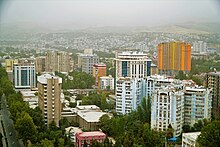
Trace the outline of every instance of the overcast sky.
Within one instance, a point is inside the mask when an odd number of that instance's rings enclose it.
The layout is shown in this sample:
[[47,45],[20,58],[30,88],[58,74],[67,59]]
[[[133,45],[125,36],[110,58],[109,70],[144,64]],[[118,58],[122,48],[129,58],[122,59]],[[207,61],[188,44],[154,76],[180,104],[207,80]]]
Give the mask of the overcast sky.
[[220,6],[218,0],[4,0],[0,0],[0,23],[31,23],[46,26],[58,26],[63,25],[88,26],[92,27],[93,26],[149,26],[169,24],[176,23],[181,23],[190,21],[199,22],[220,22]]

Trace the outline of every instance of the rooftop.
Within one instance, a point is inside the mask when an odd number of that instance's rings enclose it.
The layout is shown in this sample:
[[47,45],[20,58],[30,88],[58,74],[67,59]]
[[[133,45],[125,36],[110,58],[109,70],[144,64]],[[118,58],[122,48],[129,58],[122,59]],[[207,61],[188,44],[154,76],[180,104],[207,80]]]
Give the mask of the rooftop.
[[208,75],[216,75],[220,76],[220,71],[215,71],[217,72],[209,72]]
[[94,105],[79,105],[81,106],[76,106],[77,109],[82,110],[86,110],[95,109],[99,109],[100,111],[100,108],[98,106]]
[[69,126],[71,127],[65,128],[66,133],[72,132],[77,133],[82,132],[82,130],[78,127],[73,127]]
[[82,118],[88,122],[99,122],[99,120],[103,115],[108,114],[104,112],[92,111],[81,111],[77,113],[79,114],[78,115]]
[[183,133],[183,137],[184,136],[193,140],[196,140],[201,133],[202,132],[192,132],[188,133]]
[[62,83],[62,78],[58,77],[59,76],[54,76],[50,74],[44,74],[42,75],[37,77],[38,81],[39,82],[43,84],[47,84],[47,79],[53,79],[51,78],[55,79],[59,79],[59,83]]
[[188,87],[187,85],[186,90],[189,91],[193,91],[202,92],[207,90],[203,87]]
[[105,135],[105,133],[98,131],[95,131],[91,132],[85,132],[79,133],[79,136],[84,137],[92,136],[96,136]]

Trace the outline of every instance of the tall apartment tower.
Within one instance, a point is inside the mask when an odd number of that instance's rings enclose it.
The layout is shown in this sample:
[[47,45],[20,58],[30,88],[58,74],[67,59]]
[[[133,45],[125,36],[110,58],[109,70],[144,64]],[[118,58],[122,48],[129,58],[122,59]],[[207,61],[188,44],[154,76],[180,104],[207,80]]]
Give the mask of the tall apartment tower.
[[45,72],[45,68],[46,58],[45,56],[40,56],[42,57],[36,57],[35,62],[35,64],[36,72],[39,73]]
[[212,116],[216,119],[220,118],[220,72],[211,72],[207,74],[206,83],[207,86],[210,90],[211,88],[212,102]]
[[151,75],[150,74],[151,61],[147,56],[147,55],[142,52],[130,51],[125,51],[127,52],[117,53],[116,51],[115,66],[115,72],[116,70],[115,79],[115,85],[116,105],[116,112],[124,114],[131,112],[133,110],[135,110],[142,100],[144,96],[144,82],[144,78]]
[[207,89],[203,87],[192,87],[186,86],[184,90],[184,124],[192,126],[200,120],[207,119],[211,119],[212,98],[212,97],[210,93],[210,89]]
[[61,51],[57,52],[59,51],[49,51],[48,53],[47,51],[46,58],[46,64],[45,68],[46,72],[56,72],[54,71],[63,72],[69,72],[70,70],[70,63],[71,57],[70,57],[68,52]]
[[184,93],[181,91],[176,90],[174,87],[163,87],[154,91],[152,96],[151,113],[151,128],[160,131],[165,131],[167,130],[169,125],[171,125],[174,130],[174,135],[175,137],[180,135],[181,134],[184,121]]
[[36,76],[35,67],[34,63],[18,63],[13,65],[13,81],[15,88],[21,88],[19,89],[26,88],[24,89],[28,88],[32,88],[36,87]]
[[51,74],[43,74],[45,75],[38,76],[38,105],[42,111],[43,112],[45,124],[49,125],[53,120],[56,124],[56,126],[59,126],[59,121],[61,118],[61,103],[60,98],[61,92],[62,78],[50,75]]
[[93,74],[93,65],[98,64],[99,62],[99,57],[95,54],[82,54],[78,55],[78,67],[81,68],[82,68],[82,72],[85,72],[91,75]]
[[158,66],[159,72],[160,74],[164,74],[173,75],[176,71],[180,71],[189,72],[191,69],[191,45],[187,43],[181,42],[168,42],[164,43],[160,43],[157,48],[158,50]]

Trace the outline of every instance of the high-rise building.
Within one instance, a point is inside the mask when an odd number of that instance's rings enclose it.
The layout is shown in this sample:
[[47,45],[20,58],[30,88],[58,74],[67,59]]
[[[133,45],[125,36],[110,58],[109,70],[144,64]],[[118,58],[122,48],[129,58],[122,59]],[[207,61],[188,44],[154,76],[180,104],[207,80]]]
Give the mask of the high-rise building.
[[116,73],[115,76],[115,82],[116,108],[116,112],[124,114],[136,109],[141,102],[144,96],[145,91],[144,84],[145,80],[143,79],[150,75],[151,61],[147,56],[147,55],[142,52],[130,51],[126,51],[128,52],[117,53],[116,51],[115,68]]
[[160,131],[166,131],[168,128],[170,124],[174,130],[174,135],[175,137],[180,135],[182,131],[182,129],[184,122],[184,93],[180,90],[179,90],[174,87],[171,86],[167,87],[162,87],[154,91],[152,96],[151,109],[151,128]]
[[216,119],[220,118],[220,72],[211,72],[207,74],[207,77],[206,84],[209,89],[211,89],[212,101],[212,114],[215,119]]
[[17,63],[19,64],[14,64],[13,69],[13,81],[15,88],[32,88],[36,87],[36,76],[35,67],[34,63]]
[[129,113],[133,110],[136,110],[138,106],[141,102],[145,95],[143,83],[145,82],[143,78],[138,79],[136,78],[124,77],[126,78],[122,77],[118,79],[116,83],[116,90],[115,88],[116,94],[116,112],[119,113],[124,114]]
[[210,93],[210,89],[206,89],[203,87],[192,87],[186,86],[184,90],[184,124],[192,126],[200,120],[207,119],[211,119],[211,111],[212,105],[211,107],[212,97]]
[[62,78],[50,75],[51,74],[43,74],[45,75],[38,76],[38,105],[41,110],[42,110],[44,117],[45,124],[49,125],[53,120],[56,124],[56,126],[59,126],[59,121],[61,118],[61,103],[60,98],[61,92]]
[[193,42],[193,46],[192,51],[194,53],[206,53],[207,51],[207,43],[202,41],[197,41],[199,42]]
[[71,58],[68,52],[61,51],[57,52],[59,51],[49,51],[48,53],[47,51],[46,58],[46,64],[45,68],[46,72],[56,72],[54,71],[63,72],[69,72],[71,68],[70,69],[70,64]]
[[98,64],[99,62],[99,57],[95,54],[82,54],[78,55],[78,67],[81,68],[82,68],[82,72],[85,72],[92,75],[93,73],[93,65]]
[[151,62],[152,62],[145,53],[141,52],[129,51],[125,51],[127,52],[117,53],[116,54],[115,64],[116,72],[116,79],[122,77],[140,78],[144,78],[148,76],[150,76]]
[[[183,100],[184,107],[185,108],[177,111],[183,113],[184,120],[184,124],[192,126],[200,120],[206,119],[210,119],[211,117],[211,110],[212,106],[211,104],[212,100],[212,96],[210,92],[211,90],[207,88],[200,86],[196,85],[192,80],[184,80],[174,79],[170,77],[167,77],[158,75],[154,75],[146,78],[145,89],[146,94],[145,92],[146,97],[151,97],[152,107],[152,118],[154,121],[154,123],[158,123],[156,119],[160,119],[160,115],[159,110],[157,111],[158,108],[162,114],[167,113],[167,108],[164,106],[167,106],[167,101],[164,100],[164,95],[168,97],[169,96],[171,97],[172,93],[179,92],[183,93],[184,101]],[[162,118],[162,119],[164,123],[165,124],[169,123],[171,119],[170,118],[166,119]],[[165,93],[169,91],[170,95]],[[167,125],[163,127],[166,129]],[[173,126],[172,123],[171,126]]]
[[93,77],[95,77],[95,85],[99,87],[100,87],[100,77],[105,76],[106,76],[106,65],[104,64],[94,64],[93,67]]
[[40,56],[42,57],[36,57],[35,62],[35,64],[36,72],[39,73],[45,72],[45,68],[46,58],[45,56]]
[[160,43],[157,48],[158,50],[158,65],[159,73],[161,74],[165,74],[172,75],[177,71],[189,72],[191,69],[191,45],[187,43],[181,42],[168,42],[166,43]]

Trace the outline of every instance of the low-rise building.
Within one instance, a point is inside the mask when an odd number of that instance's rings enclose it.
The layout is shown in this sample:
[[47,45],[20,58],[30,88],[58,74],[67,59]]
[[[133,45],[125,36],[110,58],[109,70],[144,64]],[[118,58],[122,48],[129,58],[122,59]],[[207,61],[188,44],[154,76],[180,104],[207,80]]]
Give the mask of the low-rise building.
[[76,127],[67,127],[69,128],[65,128],[66,137],[67,136],[71,139],[69,140],[75,144],[76,142],[76,134],[78,133],[82,133],[83,132],[80,128]]
[[114,90],[114,78],[110,75],[108,76],[106,76],[100,77],[100,89],[103,90]]
[[202,132],[191,132],[189,133],[183,133],[182,136],[182,147],[196,147],[196,141],[198,137],[201,133]]
[[100,127],[100,121],[99,121],[102,116],[108,113],[97,111],[80,111],[77,113],[78,117],[77,119],[78,119],[79,126],[86,130],[98,130]]
[[106,137],[106,134],[102,132],[98,131],[94,131],[92,132],[86,132],[76,133],[76,147],[81,147],[86,143],[87,145],[91,145],[94,140],[100,143],[103,143]]

